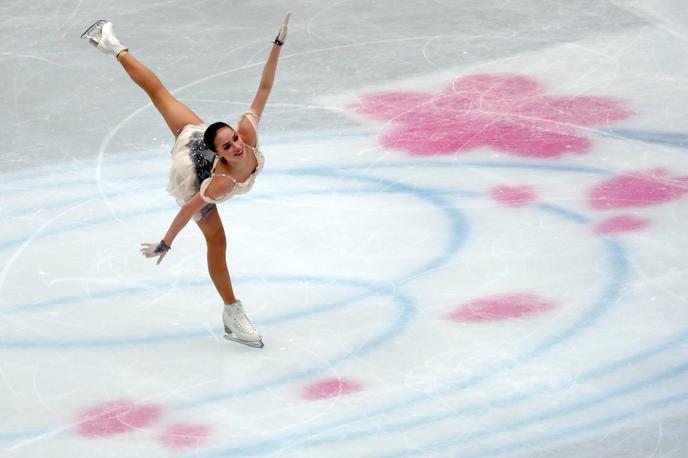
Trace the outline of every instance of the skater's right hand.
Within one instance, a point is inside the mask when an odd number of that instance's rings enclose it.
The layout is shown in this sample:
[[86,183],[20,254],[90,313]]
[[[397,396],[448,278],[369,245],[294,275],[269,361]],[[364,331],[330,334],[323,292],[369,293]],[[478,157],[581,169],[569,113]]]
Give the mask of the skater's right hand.
[[278,46],[282,46],[286,40],[288,25],[289,20],[292,13],[293,12],[289,11],[286,16],[278,32],[277,36],[274,41],[274,44],[277,44]]
[[141,243],[141,248],[140,250],[143,255],[148,258],[155,257],[159,257],[155,265],[159,265],[162,260],[171,247],[166,244],[164,240],[162,240],[158,243],[154,242],[148,243]]

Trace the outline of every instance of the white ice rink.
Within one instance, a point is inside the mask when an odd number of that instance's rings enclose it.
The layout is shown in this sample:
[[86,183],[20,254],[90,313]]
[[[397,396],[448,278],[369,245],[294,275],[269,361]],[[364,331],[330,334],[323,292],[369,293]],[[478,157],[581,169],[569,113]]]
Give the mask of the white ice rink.
[[[688,11],[681,0],[236,1],[5,1],[0,6],[0,343],[0,456],[13,458],[136,457],[430,457],[627,458],[688,456]],[[192,222],[159,267],[139,254],[138,243],[161,239],[178,208],[165,191],[172,137],[157,112],[115,61],[78,38],[98,18],[114,21],[119,38],[182,100],[206,120],[235,119],[250,104],[274,35],[287,9],[294,11],[274,88],[260,127],[266,165],[252,192],[218,206],[228,234],[228,259],[236,291],[264,337],[265,349],[251,349],[222,339],[221,302],[206,272],[204,238]]]

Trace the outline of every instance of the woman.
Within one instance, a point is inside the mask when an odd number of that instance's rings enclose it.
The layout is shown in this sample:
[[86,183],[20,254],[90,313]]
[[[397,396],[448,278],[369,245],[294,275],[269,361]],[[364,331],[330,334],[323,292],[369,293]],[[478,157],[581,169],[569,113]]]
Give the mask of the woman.
[[223,321],[227,338],[254,347],[263,348],[262,336],[246,316],[241,303],[234,295],[226,260],[226,240],[223,225],[215,205],[235,195],[248,192],[253,185],[256,176],[262,169],[264,160],[258,143],[257,126],[272,88],[281,47],[286,40],[289,12],[282,23],[263,70],[259,87],[249,110],[242,115],[235,129],[221,122],[207,126],[199,116],[169,93],[155,74],[135,58],[115,36],[112,23],[102,20],[95,23],[82,35],[101,51],[114,55],[133,81],[146,92],[175,136],[168,190],[177,200],[181,207],[160,243],[142,243],[141,253],[147,257],[157,257],[158,265],[170,249],[175,238],[191,219],[195,220],[206,240],[208,269],[211,278],[224,303]]

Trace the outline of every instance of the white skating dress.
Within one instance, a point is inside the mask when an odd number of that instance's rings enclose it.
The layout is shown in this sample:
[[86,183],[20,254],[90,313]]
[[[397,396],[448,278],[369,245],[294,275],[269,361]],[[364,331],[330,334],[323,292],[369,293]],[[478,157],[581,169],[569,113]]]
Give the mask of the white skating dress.
[[[187,125],[179,133],[171,152],[172,162],[167,190],[177,201],[180,207],[197,193],[201,191],[201,196],[208,204],[193,216],[194,221],[198,221],[204,218],[216,208],[215,204],[227,200],[233,196],[249,192],[253,186],[257,174],[263,169],[264,157],[259,147],[257,130],[258,116],[253,110],[249,110],[240,116],[239,123],[244,117],[248,120],[256,132],[256,148],[246,145],[248,151],[252,151],[255,156],[257,164],[253,173],[243,182],[238,182],[230,175],[214,173],[218,159],[214,153],[206,147],[203,138],[207,125]],[[205,195],[205,191],[214,175],[224,176],[232,180],[236,184],[230,192],[216,199]]]

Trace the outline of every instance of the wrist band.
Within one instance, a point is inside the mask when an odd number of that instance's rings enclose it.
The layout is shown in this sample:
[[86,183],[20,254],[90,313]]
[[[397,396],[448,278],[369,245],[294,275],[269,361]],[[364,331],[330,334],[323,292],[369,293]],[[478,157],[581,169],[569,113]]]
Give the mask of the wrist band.
[[157,247],[155,248],[154,252],[157,253],[163,253],[163,254],[167,252],[172,248],[166,244],[164,240],[161,240]]

